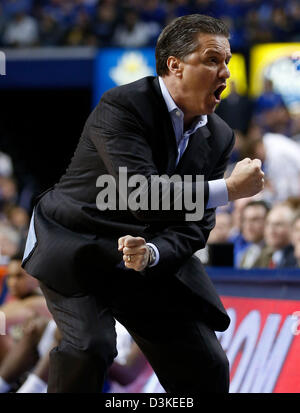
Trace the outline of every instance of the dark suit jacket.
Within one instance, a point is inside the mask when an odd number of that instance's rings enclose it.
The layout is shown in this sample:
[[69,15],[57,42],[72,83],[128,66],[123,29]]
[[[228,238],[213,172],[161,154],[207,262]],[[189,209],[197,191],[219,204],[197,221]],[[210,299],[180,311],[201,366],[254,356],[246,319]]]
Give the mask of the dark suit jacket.
[[[297,267],[297,263],[296,259],[294,255],[294,249],[292,245],[289,245],[282,249],[282,257],[280,261],[276,266],[276,268],[288,268],[288,267],[292,268]],[[257,259],[253,267],[268,268],[274,251],[269,247],[265,246],[262,250],[260,255]]]
[[[209,115],[207,126],[200,128],[190,139],[187,149],[176,167],[177,147],[171,119],[160,90],[158,78],[148,77],[131,84],[115,88],[105,93],[87,121],[77,148],[68,169],[59,182],[39,199],[35,208],[35,227],[37,242],[34,249],[23,264],[26,270],[52,288],[66,295],[80,295],[90,287],[93,274],[105,278],[122,260],[122,255],[117,249],[118,238],[127,234],[141,236],[158,247],[160,254],[159,264],[144,271],[144,276],[157,277],[166,272],[173,274],[189,287],[192,294],[200,297],[207,305],[208,311],[215,321],[215,329],[223,330],[228,327],[229,320],[216,292],[200,261],[191,254],[204,246],[215,223],[215,213],[214,209],[206,210],[202,220],[198,222],[187,222],[184,218],[185,211],[167,211],[134,211],[130,210],[100,211],[96,206],[96,199],[100,189],[95,186],[99,175],[109,174],[115,177],[118,183],[118,167],[127,167],[128,175],[141,174],[150,179],[151,175],[192,175],[194,182],[198,173],[205,176],[205,203],[208,197],[208,180],[222,178],[234,143],[233,131],[216,115]],[[194,183],[189,186],[191,192],[195,191]]]

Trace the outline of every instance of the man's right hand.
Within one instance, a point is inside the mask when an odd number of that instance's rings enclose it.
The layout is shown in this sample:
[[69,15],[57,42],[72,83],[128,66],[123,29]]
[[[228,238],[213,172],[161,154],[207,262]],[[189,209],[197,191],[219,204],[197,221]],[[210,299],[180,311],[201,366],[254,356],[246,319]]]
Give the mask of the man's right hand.
[[240,198],[245,198],[253,196],[259,192],[264,188],[264,173],[261,169],[261,161],[258,159],[251,160],[250,158],[246,158],[241,161],[237,163],[229,178],[225,179],[228,191],[228,200],[233,201]]

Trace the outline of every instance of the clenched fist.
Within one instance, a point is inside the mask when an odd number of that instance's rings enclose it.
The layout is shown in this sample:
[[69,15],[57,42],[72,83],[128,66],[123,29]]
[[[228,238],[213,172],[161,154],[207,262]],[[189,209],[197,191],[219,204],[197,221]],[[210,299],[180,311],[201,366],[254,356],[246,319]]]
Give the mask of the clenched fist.
[[135,237],[128,235],[121,237],[118,241],[118,250],[123,252],[123,259],[127,268],[133,269],[136,271],[140,271],[144,270],[147,266],[149,261],[149,248],[146,244],[145,238],[140,237]]
[[264,173],[261,169],[261,161],[258,159],[251,160],[250,158],[246,158],[241,161],[237,163],[229,178],[226,179],[226,181],[228,192],[228,200],[233,201],[240,198],[244,198],[248,197],[253,196],[259,192],[264,188]]

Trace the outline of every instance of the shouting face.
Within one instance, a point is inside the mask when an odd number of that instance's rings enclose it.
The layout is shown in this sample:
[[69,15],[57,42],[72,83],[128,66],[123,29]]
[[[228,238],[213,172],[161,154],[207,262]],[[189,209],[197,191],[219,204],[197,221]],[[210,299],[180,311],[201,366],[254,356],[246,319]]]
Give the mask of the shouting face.
[[198,34],[199,45],[197,49],[182,60],[171,56],[169,57],[168,66],[170,71],[177,79],[176,85],[173,89],[173,98],[177,104],[182,110],[185,116],[185,120],[189,121],[194,117],[200,115],[209,114],[213,112],[220,101],[221,94],[226,87],[226,81],[230,76],[228,66],[231,56],[230,46],[226,37],[220,35],[204,34]]

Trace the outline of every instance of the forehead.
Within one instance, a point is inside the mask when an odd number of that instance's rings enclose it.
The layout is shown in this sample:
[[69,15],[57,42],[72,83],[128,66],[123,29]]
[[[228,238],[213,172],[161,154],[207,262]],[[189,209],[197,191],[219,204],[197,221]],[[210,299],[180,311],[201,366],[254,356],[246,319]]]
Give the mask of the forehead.
[[267,219],[268,222],[274,222],[289,223],[291,218],[291,213],[288,209],[284,208],[277,208],[269,212]]
[[226,57],[231,56],[231,52],[230,45],[228,40],[225,36],[221,35],[208,34],[204,33],[200,33],[198,36],[199,46],[197,50],[199,52],[202,54],[217,53],[224,54]]
[[264,207],[261,205],[252,205],[250,206],[246,206],[243,213],[244,216],[257,216],[266,215],[266,211]]
[[216,221],[217,219],[218,223],[230,223],[231,219],[231,215],[227,213],[218,213],[216,216]]

